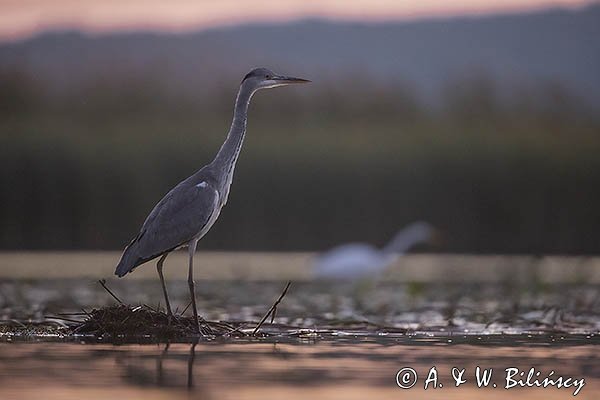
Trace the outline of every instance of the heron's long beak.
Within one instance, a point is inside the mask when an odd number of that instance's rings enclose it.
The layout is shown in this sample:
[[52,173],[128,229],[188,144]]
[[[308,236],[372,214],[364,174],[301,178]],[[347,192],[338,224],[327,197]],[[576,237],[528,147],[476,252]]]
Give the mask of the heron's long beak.
[[289,84],[302,83],[308,83],[312,81],[300,78],[284,76],[273,76],[272,79],[273,80],[283,83]]

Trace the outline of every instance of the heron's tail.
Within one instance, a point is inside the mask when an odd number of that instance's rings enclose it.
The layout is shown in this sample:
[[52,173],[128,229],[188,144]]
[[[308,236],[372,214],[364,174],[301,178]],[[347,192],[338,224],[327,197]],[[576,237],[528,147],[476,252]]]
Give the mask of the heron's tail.
[[127,248],[123,254],[116,268],[115,273],[118,277],[122,277],[133,270],[138,264],[139,257],[135,255]]
[[118,277],[122,277],[131,271],[143,262],[142,257],[139,256],[138,247],[137,245],[140,234],[131,241],[125,249],[118,264],[116,268],[115,273]]

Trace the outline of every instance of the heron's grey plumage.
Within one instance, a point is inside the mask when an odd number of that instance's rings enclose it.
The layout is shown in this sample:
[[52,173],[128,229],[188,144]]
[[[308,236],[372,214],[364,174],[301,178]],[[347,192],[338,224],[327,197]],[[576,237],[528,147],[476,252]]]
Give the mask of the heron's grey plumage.
[[[156,205],[147,218],[138,234],[127,247],[116,269],[116,275],[122,277],[140,265],[186,244],[193,238],[201,238],[200,234],[205,234],[212,215],[219,210],[219,197],[216,184],[212,178],[208,168],[204,168],[195,174],[183,181],[174,188]],[[203,181],[208,184],[199,186]]]
[[[222,208],[227,202],[235,168],[246,132],[248,107],[253,94],[260,89],[277,87],[293,83],[309,82],[307,80],[277,75],[265,68],[258,68],[253,70],[244,77],[237,95],[232,124],[226,139],[213,161],[180,183],[165,195],[149,214],[138,233],[126,248],[115,270],[115,274],[121,277],[132,271],[141,264],[164,255],[182,246],[190,246],[189,280],[192,299],[194,299],[192,274],[193,256],[197,242],[206,234],[218,217]],[[167,303],[169,304],[162,274],[163,257],[159,261],[158,270]],[[195,302],[193,302],[194,315],[197,317]],[[168,306],[169,315],[172,312]]]

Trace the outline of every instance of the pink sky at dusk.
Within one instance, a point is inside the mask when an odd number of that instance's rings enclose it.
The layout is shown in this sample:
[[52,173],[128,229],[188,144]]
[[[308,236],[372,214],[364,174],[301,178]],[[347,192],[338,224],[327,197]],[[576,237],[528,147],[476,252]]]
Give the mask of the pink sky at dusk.
[[5,41],[26,37],[41,31],[55,29],[77,29],[93,33],[130,30],[153,30],[171,32],[194,30],[224,25],[263,21],[286,21],[309,17],[366,21],[391,20],[406,20],[425,17],[467,15],[527,11],[555,6],[575,8],[595,2],[588,0],[419,0],[415,1],[391,0],[371,0],[367,1],[351,0],[254,0],[246,1],[224,0],[11,0],[0,0],[0,40]]

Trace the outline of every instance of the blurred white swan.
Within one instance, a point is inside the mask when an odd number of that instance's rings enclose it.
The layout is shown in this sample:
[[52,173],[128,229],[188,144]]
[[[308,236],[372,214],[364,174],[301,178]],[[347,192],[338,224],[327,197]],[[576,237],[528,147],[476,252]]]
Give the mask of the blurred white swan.
[[399,231],[383,249],[378,249],[367,243],[351,243],[338,246],[316,257],[313,266],[314,277],[322,279],[347,280],[355,280],[374,276],[380,273],[416,244],[430,241],[435,236],[436,229],[428,223],[419,221],[411,224]]

